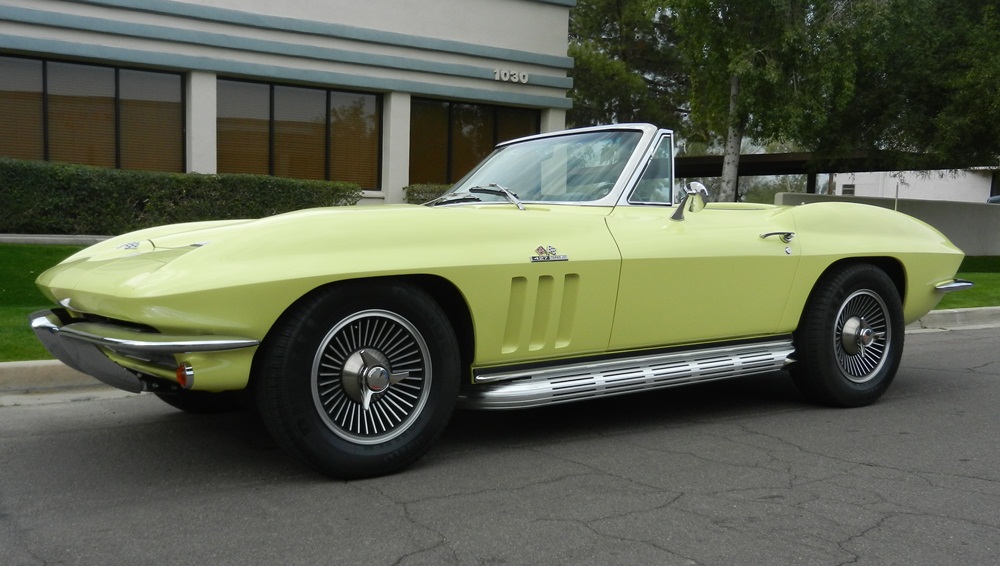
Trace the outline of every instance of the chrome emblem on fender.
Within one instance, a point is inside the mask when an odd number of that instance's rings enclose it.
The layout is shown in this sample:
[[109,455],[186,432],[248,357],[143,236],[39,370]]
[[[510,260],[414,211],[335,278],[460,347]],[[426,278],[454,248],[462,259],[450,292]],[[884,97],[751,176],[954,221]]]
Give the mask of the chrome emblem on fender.
[[141,243],[137,241],[132,241],[134,242],[130,242],[123,244],[119,245],[116,249],[121,249],[128,250],[137,249]]
[[530,258],[532,262],[567,261],[568,261],[568,256],[564,255],[558,255],[555,247],[551,246],[540,246],[535,250],[536,254]]

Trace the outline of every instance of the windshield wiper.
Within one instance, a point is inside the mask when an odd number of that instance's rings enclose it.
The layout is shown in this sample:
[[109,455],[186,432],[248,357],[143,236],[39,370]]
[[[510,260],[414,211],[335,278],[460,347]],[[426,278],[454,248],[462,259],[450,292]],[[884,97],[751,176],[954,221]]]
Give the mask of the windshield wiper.
[[481,202],[482,199],[473,195],[467,194],[449,194],[438,197],[427,202],[424,206],[433,206],[453,204],[465,202]]
[[517,195],[501,185],[493,183],[485,186],[476,186],[468,189],[469,193],[489,194],[503,197],[511,203],[516,205],[519,210],[525,210],[524,206],[519,199]]

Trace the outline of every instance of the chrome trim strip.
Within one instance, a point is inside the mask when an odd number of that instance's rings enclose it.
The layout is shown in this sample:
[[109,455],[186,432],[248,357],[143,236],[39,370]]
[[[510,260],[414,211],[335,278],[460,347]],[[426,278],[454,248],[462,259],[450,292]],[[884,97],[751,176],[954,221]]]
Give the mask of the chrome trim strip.
[[460,403],[463,407],[479,409],[510,409],[534,407],[700,382],[764,373],[780,370],[793,360],[789,358],[794,352],[793,341],[790,338],[743,345],[715,347],[602,361],[578,363],[538,369],[478,373],[475,377],[477,384],[469,386],[462,392]]
[[151,354],[179,354],[193,352],[216,352],[257,346],[260,341],[232,336],[177,336],[144,332],[110,324],[104,324],[92,322],[76,322],[60,326],[56,325],[49,319],[43,317],[32,320],[31,324],[32,328],[44,328],[63,337],[81,341],[104,347],[117,352]]
[[166,335],[139,331],[108,324],[79,322],[68,324],[54,330],[65,337],[102,346],[114,351],[125,353],[160,354],[171,354],[233,350],[260,345],[258,340],[228,336],[186,336]]
[[259,341],[247,338],[228,336],[189,336],[165,335],[141,331],[111,324],[83,322],[64,323],[58,314],[52,310],[34,312],[29,318],[31,326],[37,337],[51,354],[68,366],[114,387],[136,393],[144,389],[137,373],[123,367],[111,360],[101,348],[115,353],[148,361],[159,356],[197,352],[210,352],[231,350],[257,346]]
[[938,290],[944,292],[950,292],[968,289],[973,287],[974,283],[970,281],[962,279],[954,279],[939,283],[934,287]]

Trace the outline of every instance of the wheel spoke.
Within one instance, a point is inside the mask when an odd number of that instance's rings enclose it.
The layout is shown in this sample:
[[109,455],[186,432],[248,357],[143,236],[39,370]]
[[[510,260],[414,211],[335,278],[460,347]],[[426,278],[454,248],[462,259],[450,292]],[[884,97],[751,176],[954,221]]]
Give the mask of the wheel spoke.
[[890,339],[887,308],[877,294],[867,290],[860,290],[849,296],[842,306],[836,318],[834,329],[835,355],[842,372],[852,381],[859,383],[867,382],[878,372],[885,360]]
[[313,395],[321,417],[334,433],[350,441],[362,444],[372,444],[384,442],[400,434],[410,425],[425,403],[430,389],[430,364],[429,349],[422,336],[410,322],[394,313],[377,309],[358,313],[342,321],[329,332],[319,348],[313,366]]

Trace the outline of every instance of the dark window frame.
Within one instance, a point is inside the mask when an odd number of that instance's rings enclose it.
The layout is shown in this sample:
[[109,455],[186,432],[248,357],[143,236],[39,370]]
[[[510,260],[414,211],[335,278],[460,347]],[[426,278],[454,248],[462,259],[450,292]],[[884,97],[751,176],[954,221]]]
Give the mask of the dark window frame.
[[376,118],[377,144],[375,187],[371,189],[362,187],[363,190],[380,190],[383,179],[383,153],[382,149],[384,144],[384,98],[382,93],[358,90],[344,89],[323,86],[303,84],[279,83],[222,76],[218,76],[217,81],[263,85],[268,87],[269,97],[268,108],[268,175],[275,177],[275,87],[307,88],[325,92],[324,176],[325,180],[333,182],[331,178],[332,166],[332,118],[330,108],[333,93],[354,94],[374,97],[377,114]]
[[452,174],[454,163],[454,153],[453,149],[454,141],[453,133],[456,110],[456,106],[463,105],[474,105],[489,108],[492,113],[492,133],[493,147],[503,140],[499,139],[501,124],[500,126],[499,114],[503,111],[515,109],[534,112],[535,123],[534,125],[535,133],[540,133],[542,116],[540,110],[536,108],[517,107],[467,101],[449,100],[414,96],[410,102],[427,102],[447,105],[445,172],[446,176],[445,184],[452,184],[458,181],[464,174],[459,175],[454,179]]
[[186,77],[184,73],[139,67],[123,66],[76,60],[24,56],[4,53],[0,53],[3,58],[37,61],[41,63],[42,137],[42,161],[51,162],[50,92],[49,83],[49,64],[53,63],[113,69],[114,73],[114,168],[122,169],[122,126],[121,71],[132,71],[154,73],[176,76],[181,80],[179,90],[181,111],[180,130],[180,159],[181,171],[187,171],[187,94],[185,86]]

